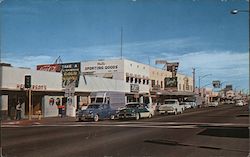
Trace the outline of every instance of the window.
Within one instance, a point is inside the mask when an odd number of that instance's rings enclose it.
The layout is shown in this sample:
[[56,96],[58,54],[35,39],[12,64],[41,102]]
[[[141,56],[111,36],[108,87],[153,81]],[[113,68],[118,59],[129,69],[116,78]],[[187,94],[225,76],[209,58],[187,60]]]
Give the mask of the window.
[[147,83],[146,82],[145,78],[144,80],[143,78],[143,84]]
[[133,77],[130,78],[130,83],[133,83]]
[[94,103],[95,102],[95,98],[91,98],[91,103]]
[[147,86],[149,84],[149,80],[147,80],[146,82]]
[[152,80],[152,87],[155,86],[155,80]]
[[161,88],[163,88],[163,81],[161,81]]
[[129,77],[126,77],[126,82],[129,82]]
[[136,77],[135,79],[135,83],[137,83],[138,79]]
[[139,85],[141,83],[141,79],[138,79]]
[[181,90],[181,84],[179,84],[179,90]]
[[96,101],[96,103],[103,103],[103,98],[97,98]]

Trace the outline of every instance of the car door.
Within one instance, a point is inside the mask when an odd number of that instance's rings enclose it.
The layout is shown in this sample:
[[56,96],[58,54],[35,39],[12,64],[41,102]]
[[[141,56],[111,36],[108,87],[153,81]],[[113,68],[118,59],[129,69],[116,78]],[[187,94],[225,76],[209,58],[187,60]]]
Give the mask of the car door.
[[145,104],[140,104],[139,109],[139,110],[141,117],[149,117],[150,112],[149,111],[146,107]]
[[105,118],[105,115],[104,104],[101,104],[99,108],[98,107],[98,112],[99,116],[101,119]]

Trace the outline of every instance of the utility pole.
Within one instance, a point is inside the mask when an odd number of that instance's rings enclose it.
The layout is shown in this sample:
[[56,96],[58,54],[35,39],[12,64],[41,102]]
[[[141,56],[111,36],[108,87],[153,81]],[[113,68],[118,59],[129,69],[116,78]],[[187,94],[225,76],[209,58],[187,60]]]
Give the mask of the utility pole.
[[193,92],[195,93],[196,86],[195,83],[195,68],[192,68],[193,72],[192,71],[193,75]]
[[30,92],[28,92],[29,102],[29,120],[33,119],[32,118],[32,111],[31,98],[31,89],[30,87],[28,91]]

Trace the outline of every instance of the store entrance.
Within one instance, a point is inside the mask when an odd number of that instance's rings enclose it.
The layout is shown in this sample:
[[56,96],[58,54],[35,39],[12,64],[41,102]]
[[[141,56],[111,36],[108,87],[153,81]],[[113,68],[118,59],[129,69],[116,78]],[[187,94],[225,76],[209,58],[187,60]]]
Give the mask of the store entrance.
[[22,108],[21,117],[24,118],[25,118],[26,109],[25,111],[26,105],[25,107],[26,101],[25,102],[26,98],[25,92],[22,92],[18,93],[14,93],[8,94],[8,115],[7,115],[9,119],[14,120],[16,116],[16,107],[19,101],[19,104],[20,102]]

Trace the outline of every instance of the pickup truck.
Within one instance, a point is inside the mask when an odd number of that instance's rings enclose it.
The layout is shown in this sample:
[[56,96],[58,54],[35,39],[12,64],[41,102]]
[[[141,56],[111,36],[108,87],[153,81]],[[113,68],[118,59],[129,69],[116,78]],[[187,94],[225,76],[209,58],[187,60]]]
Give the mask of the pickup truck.
[[170,113],[175,114],[175,115],[179,113],[183,113],[184,109],[184,106],[179,104],[179,101],[176,99],[165,99],[163,104],[158,106],[158,112],[162,114],[163,113],[168,113],[168,114]]

